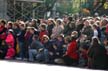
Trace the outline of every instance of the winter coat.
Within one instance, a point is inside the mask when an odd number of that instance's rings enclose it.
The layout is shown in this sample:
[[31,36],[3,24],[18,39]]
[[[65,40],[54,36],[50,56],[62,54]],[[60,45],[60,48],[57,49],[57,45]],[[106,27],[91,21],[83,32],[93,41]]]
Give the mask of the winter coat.
[[10,33],[9,33],[6,38],[6,40],[5,40],[8,46],[7,54],[6,55],[6,59],[10,59],[15,55],[14,44],[15,43],[14,36]]
[[66,55],[73,59],[78,60],[78,53],[77,44],[76,40],[73,40],[69,45],[67,51],[66,50]]
[[24,30],[20,30],[20,31],[17,36],[18,36],[18,41],[20,42],[24,42],[25,40],[24,36],[26,31]]
[[93,31],[91,27],[89,26],[85,27],[84,27],[82,31],[82,34],[84,34],[88,36],[88,39],[91,39],[93,36]]
[[50,24],[52,25],[48,25],[47,29],[49,34],[49,38],[51,36],[53,27],[54,27],[54,24]]
[[90,61],[91,65],[89,65],[93,68],[98,69],[103,69],[107,68],[107,56],[106,51],[104,46],[103,48],[100,44],[99,46],[94,46],[96,47],[92,46],[91,47],[88,52],[88,56],[91,60]]
[[56,26],[53,28],[51,37],[54,38],[55,38],[59,35],[63,33],[63,28],[60,24],[59,26]]
[[67,25],[63,26],[65,27],[64,32],[65,36],[66,35],[72,34],[70,33],[76,29],[75,21],[74,23],[74,21],[70,21]]

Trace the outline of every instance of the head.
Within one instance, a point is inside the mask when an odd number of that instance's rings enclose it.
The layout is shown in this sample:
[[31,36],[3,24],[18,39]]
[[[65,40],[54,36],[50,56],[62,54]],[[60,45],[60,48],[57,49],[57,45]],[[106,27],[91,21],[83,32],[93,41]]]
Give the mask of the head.
[[40,30],[42,31],[46,30],[46,25],[42,24],[41,26],[40,24]]
[[26,26],[24,22],[22,21],[20,21],[19,24],[19,28],[22,30],[24,30]]
[[97,29],[97,25],[93,25],[93,29]]
[[15,29],[18,29],[19,27],[18,23],[15,22],[13,25],[14,30]]
[[84,22],[84,26],[89,26],[90,24],[91,23],[87,20],[85,21]]
[[8,30],[9,29],[12,29],[13,27],[13,22],[8,22],[6,26]]
[[5,20],[1,20],[0,22],[0,26],[3,27],[6,25],[6,21]]
[[68,21],[73,21],[73,17],[68,17]]
[[34,27],[28,27],[27,29],[29,30],[31,34],[35,34],[35,30],[36,31]]
[[64,35],[60,34],[62,35],[58,35],[57,38],[59,41],[63,41],[64,37]]
[[48,19],[47,22],[48,26],[49,25],[53,24],[53,19]]
[[8,34],[13,34],[15,32],[11,29],[9,29],[8,32]]
[[47,43],[49,41],[49,37],[47,35],[43,35],[43,39],[42,37],[44,43]]
[[36,35],[34,34],[32,38],[33,40],[34,41],[39,39],[38,35]]
[[71,34],[71,39],[73,40],[77,39],[78,35],[78,32],[77,31],[73,31]]
[[64,42],[67,44],[71,42],[71,37],[69,36],[67,36],[64,38]]
[[62,21],[61,20],[57,20],[57,25],[61,25],[62,23]]
[[38,23],[37,22],[37,20],[36,19],[32,19],[31,23],[34,24]]
[[92,40],[92,45],[96,46],[100,44],[100,42],[98,38],[99,37],[93,37]]

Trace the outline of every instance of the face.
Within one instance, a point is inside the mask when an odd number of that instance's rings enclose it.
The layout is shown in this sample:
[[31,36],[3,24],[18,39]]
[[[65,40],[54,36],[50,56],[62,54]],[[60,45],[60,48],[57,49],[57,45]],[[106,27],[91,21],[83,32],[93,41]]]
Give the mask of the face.
[[0,23],[0,27],[3,27],[5,25],[2,23]]
[[47,22],[49,26],[52,22],[50,21],[52,20],[49,20]]
[[12,27],[9,23],[5,26],[8,28],[12,28]]
[[68,42],[67,39],[64,39],[64,41],[67,45]]
[[41,31],[45,29],[44,28],[40,26],[39,28]]
[[34,34],[34,30],[32,29],[29,30],[31,34]]
[[48,42],[48,39],[47,38],[43,38],[44,43]]
[[60,41],[62,41],[62,37],[58,36],[57,39]]
[[15,29],[19,28],[15,25],[13,25],[13,28]]
[[20,24],[19,26],[21,30],[24,30],[25,28],[23,24]]
[[85,26],[89,26],[89,22],[87,21],[85,21],[84,24]]

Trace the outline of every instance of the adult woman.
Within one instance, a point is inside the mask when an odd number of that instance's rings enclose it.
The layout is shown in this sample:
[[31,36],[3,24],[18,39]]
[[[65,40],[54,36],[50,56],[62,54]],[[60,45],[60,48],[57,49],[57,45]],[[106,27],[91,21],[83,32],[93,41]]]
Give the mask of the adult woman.
[[89,63],[89,67],[93,68],[94,69],[106,69],[107,67],[107,56],[106,52],[105,47],[103,47],[101,46],[97,37],[93,37],[92,42],[92,44],[88,52],[88,56],[89,58],[88,59]]
[[79,58],[78,53],[78,49],[77,45],[78,45],[76,40],[78,35],[78,32],[77,31],[73,31],[71,36],[72,38],[71,42],[70,42],[66,52],[63,58],[64,61],[66,65],[70,65],[68,66],[73,65],[74,66],[78,64],[78,60]]

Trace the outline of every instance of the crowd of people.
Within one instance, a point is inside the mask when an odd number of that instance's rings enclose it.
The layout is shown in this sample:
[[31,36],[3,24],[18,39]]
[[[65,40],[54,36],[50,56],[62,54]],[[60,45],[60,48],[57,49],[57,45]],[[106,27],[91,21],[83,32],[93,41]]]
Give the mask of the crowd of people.
[[107,16],[99,17],[100,16],[92,17],[87,17],[75,18],[70,16],[66,16],[62,18],[58,18],[40,19],[33,19],[29,21],[17,20],[16,21],[16,22],[2,20],[1,18],[0,23],[0,59],[14,59],[19,58],[22,60],[26,58],[28,61],[33,62],[35,61],[40,62],[55,64],[59,64],[63,65],[74,66],[86,67],[94,69],[107,69],[108,67],[108,24],[108,18]]

